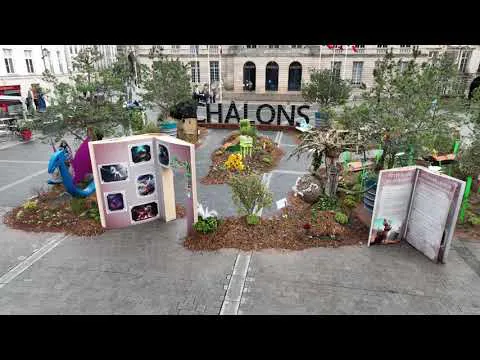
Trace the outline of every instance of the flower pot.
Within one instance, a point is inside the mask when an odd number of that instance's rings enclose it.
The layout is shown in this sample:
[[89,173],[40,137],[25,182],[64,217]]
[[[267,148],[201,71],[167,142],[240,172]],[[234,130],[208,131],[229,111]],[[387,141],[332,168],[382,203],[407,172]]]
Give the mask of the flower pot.
[[32,134],[31,130],[22,130],[20,133],[23,141],[27,141],[31,139]]
[[176,121],[168,122],[169,121],[164,121],[160,123],[160,133],[162,133],[173,137],[177,137],[177,125]]

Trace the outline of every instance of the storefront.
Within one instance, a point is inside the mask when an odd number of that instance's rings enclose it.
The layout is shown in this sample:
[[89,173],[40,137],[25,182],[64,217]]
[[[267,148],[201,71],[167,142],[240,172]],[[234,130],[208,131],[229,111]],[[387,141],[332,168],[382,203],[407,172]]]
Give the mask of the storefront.
[[[0,86],[0,96],[21,96],[21,89],[20,85],[7,85],[3,86]],[[9,103],[7,102],[0,102],[0,108],[4,113],[8,113],[8,109]]]

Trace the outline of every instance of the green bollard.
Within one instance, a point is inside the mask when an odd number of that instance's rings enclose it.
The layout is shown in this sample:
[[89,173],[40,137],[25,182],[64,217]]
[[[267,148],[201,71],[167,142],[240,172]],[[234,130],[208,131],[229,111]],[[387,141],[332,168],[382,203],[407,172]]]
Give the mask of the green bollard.
[[472,182],[472,178],[470,175],[467,179],[461,207],[460,214],[460,223],[463,224],[464,222],[465,212],[468,207],[468,200],[470,193]]
[[[455,160],[459,150],[460,144],[460,140],[458,139],[454,141],[453,148],[453,153],[455,156]],[[448,175],[451,176],[452,172],[452,164],[449,165],[449,170]]]

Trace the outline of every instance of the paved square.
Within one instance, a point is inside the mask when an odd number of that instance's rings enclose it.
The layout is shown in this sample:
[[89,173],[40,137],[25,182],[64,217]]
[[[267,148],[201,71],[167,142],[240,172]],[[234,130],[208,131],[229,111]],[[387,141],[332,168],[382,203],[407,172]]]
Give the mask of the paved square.
[[[169,223],[155,222],[118,230],[112,230],[95,238],[68,237],[49,247],[57,234],[20,232],[0,224],[0,280],[0,314],[285,314],[480,314],[480,242],[454,240],[446,265],[435,264],[407,244],[371,247],[361,246],[310,249],[296,252],[271,250],[245,253],[232,249],[210,252],[191,252],[182,246],[186,221],[182,219]],[[0,172],[4,169],[0,187],[0,217],[11,206],[17,206],[28,197],[31,187],[45,184],[46,173],[28,179],[1,192],[1,187],[33,174],[44,166],[34,161],[47,161],[51,150],[47,144],[29,143],[0,151]],[[305,172],[310,161],[302,157],[299,161],[285,157],[269,177],[269,186],[275,201],[285,197],[299,175]],[[228,185],[198,185],[198,201],[225,216],[236,215]],[[212,152],[231,131],[225,130],[211,130],[203,145],[196,151],[198,178],[207,174]],[[293,135],[269,133],[270,138],[280,138],[281,147],[288,153],[294,149]],[[183,176],[176,176],[175,189],[184,189]],[[181,190],[176,193],[177,201],[182,202],[184,194]],[[271,208],[263,213],[268,216],[276,210]]]

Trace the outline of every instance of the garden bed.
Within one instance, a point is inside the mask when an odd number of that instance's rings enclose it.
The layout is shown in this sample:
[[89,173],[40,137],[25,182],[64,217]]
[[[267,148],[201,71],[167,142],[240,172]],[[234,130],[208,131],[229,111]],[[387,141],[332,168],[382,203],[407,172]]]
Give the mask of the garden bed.
[[[26,202],[21,206],[14,208],[4,216],[4,223],[11,228],[33,232],[59,232],[81,236],[94,236],[102,234],[105,230],[101,226],[95,194],[85,199],[72,199],[69,195],[64,195],[64,188],[60,185],[55,185],[50,191],[39,194],[36,198]],[[177,218],[181,218],[185,216],[185,208],[181,205],[176,203]]]
[[480,240],[480,195],[475,192],[471,192],[469,199],[469,206],[465,213],[465,222],[461,225],[458,221],[455,232],[455,237],[466,240]]
[[65,189],[60,185],[55,185],[50,191],[39,194],[36,199],[29,200],[21,206],[15,208],[5,215],[4,219],[4,223],[12,228],[26,231],[39,232],[63,232],[70,234],[81,236],[93,236],[101,234],[105,231],[102,227],[100,223],[95,194],[85,199],[81,209],[80,206],[73,205],[73,210],[70,197],[63,195]]
[[[334,220],[335,212],[331,211],[321,211],[317,213],[316,219],[312,218],[312,205],[306,203],[297,197],[289,194],[286,207],[270,218],[262,218],[260,223],[256,225],[247,225],[244,217],[229,217],[221,220],[216,232],[209,234],[196,233],[186,239],[184,243],[185,247],[191,250],[217,250],[223,248],[235,248],[247,251],[274,248],[280,249],[299,250],[315,247],[336,247],[348,245],[356,245],[367,244],[369,230],[351,211],[349,224],[343,225],[339,224]],[[308,230],[303,228],[307,222],[312,227]]]
[[[245,167],[242,173],[253,173],[260,175],[270,171],[275,168],[282,157],[284,153],[268,136],[258,136],[256,144],[252,151],[252,156],[246,156],[243,160]],[[222,146],[214,151],[212,155],[212,164],[208,173],[200,182],[205,185],[220,184],[226,183],[235,172],[226,168],[225,163],[230,155],[236,153],[228,150],[228,146],[235,146],[238,142],[238,138],[241,134],[237,131],[235,131],[224,140]]]
[[[271,139],[265,136],[258,136],[256,144],[252,151],[252,156],[247,156],[242,160],[246,168],[241,172],[248,173],[254,173],[258,175],[268,172],[275,168],[282,157],[284,153]],[[238,144],[239,132],[235,131],[223,141],[223,145],[214,151],[211,157],[212,161],[208,174],[199,181],[204,185],[219,184],[225,184],[235,172],[227,169],[225,163],[229,157],[234,152],[229,151],[229,146],[234,146]]]

